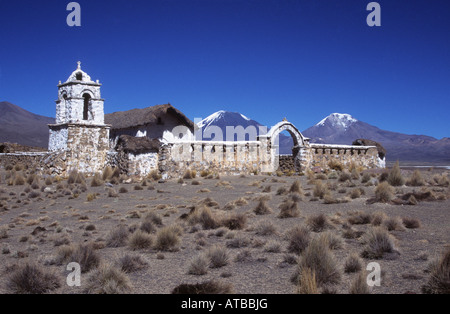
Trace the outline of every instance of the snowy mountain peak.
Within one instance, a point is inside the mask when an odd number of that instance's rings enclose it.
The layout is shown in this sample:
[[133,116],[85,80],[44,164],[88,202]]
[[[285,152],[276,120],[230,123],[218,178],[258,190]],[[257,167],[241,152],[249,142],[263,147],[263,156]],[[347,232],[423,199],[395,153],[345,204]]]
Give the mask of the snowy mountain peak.
[[332,127],[339,127],[345,129],[346,129],[352,124],[359,121],[348,114],[334,113],[333,113],[328,116],[315,125],[318,126],[324,126],[327,124],[331,124]]
[[234,122],[238,122],[239,119],[242,119],[248,122],[252,120],[242,114],[234,112],[230,112],[222,110],[220,110],[210,115],[201,121],[197,124],[199,128],[203,128],[208,126],[217,124],[218,122],[222,120],[234,123]]

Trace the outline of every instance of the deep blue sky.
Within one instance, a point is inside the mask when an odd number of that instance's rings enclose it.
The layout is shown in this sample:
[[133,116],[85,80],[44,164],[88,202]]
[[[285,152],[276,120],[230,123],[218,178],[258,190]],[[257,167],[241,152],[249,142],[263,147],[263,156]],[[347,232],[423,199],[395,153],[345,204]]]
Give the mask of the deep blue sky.
[[66,23],[68,0],[21,1],[0,0],[0,101],[8,101],[40,115],[54,116],[58,80],[65,81],[76,66],[76,61],[81,60],[83,70],[101,82],[106,113],[150,106],[169,102],[182,111],[190,118],[205,117],[218,110],[236,111],[269,126],[286,117],[302,131],[333,112],[348,113],[358,119],[388,130],[412,134],[425,134],[440,138],[449,136],[450,98],[450,0],[378,0],[382,10],[382,27],[370,28],[366,23],[368,0],[127,0],[116,1],[80,0],[82,27],[69,27]]

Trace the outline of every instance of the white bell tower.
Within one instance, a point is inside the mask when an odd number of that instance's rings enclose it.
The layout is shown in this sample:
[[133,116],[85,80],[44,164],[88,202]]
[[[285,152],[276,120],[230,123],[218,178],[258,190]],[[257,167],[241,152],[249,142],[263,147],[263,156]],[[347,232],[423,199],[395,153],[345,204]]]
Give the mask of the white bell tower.
[[64,83],[59,82],[58,87],[58,100],[56,100],[56,115],[55,124],[49,125],[50,130],[49,143],[49,151],[65,151],[67,156],[66,164],[67,162],[68,171],[75,169],[81,172],[92,173],[102,170],[105,162],[106,155],[109,145],[109,134],[110,126],[104,124],[104,99],[101,98],[100,89],[101,85],[98,80],[95,83],[88,74],[81,70],[81,62],[78,62],[77,68]]

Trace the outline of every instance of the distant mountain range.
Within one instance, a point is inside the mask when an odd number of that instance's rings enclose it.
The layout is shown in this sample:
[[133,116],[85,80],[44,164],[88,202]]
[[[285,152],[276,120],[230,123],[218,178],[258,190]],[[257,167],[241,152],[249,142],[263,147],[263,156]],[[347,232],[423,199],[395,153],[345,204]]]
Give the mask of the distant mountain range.
[[0,102],[0,142],[5,142],[16,143],[28,146],[48,148],[49,130],[47,125],[55,122],[56,119],[34,114],[20,107],[8,102]]
[[[303,135],[310,138],[312,143],[341,144],[351,145],[354,140],[361,138],[370,139],[383,145],[387,151],[387,160],[418,163],[450,164],[450,138],[447,137],[439,140],[431,136],[419,135],[409,135],[383,130],[364,122],[358,120],[348,114],[333,113],[315,125],[303,131]],[[37,115],[8,102],[0,102],[0,142],[8,142],[31,146],[47,148],[49,132],[47,125],[55,122],[54,118]],[[264,125],[240,113],[224,111],[223,110],[212,114],[197,124],[202,131],[204,140],[215,139],[214,131],[220,129],[226,141],[226,126],[240,126],[255,130],[252,136],[247,135],[243,138],[238,138],[234,133],[229,140],[256,140],[256,136],[267,131]],[[292,137],[280,133],[280,154],[290,154],[293,144]],[[220,141],[223,138],[215,138]]]

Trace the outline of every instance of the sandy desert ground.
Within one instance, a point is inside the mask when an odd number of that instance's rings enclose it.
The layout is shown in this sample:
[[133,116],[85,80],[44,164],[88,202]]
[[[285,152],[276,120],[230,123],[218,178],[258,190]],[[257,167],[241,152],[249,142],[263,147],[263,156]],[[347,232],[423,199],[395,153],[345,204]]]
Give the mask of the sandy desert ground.
[[[30,169],[0,169],[0,293],[136,293],[169,294],[182,284],[210,283],[208,292],[247,294],[336,293],[366,293],[384,294],[397,293],[449,292],[448,267],[439,273],[438,261],[450,248],[450,199],[448,170],[427,168],[420,170],[419,182],[393,187],[386,183],[376,192],[378,181],[390,178],[381,171],[332,171],[325,174],[287,175],[256,175],[221,177],[209,173],[196,174],[196,178],[174,179],[163,182],[155,178],[140,179],[122,176],[116,177],[109,171],[96,178],[85,178],[79,175],[69,178],[52,178],[45,175],[34,175]],[[368,289],[364,282],[368,273],[365,269],[370,262],[377,262],[381,267],[381,286]],[[81,287],[69,287],[65,281],[70,272],[66,268],[71,261],[81,264]],[[406,183],[414,173],[411,168],[400,171]]]

